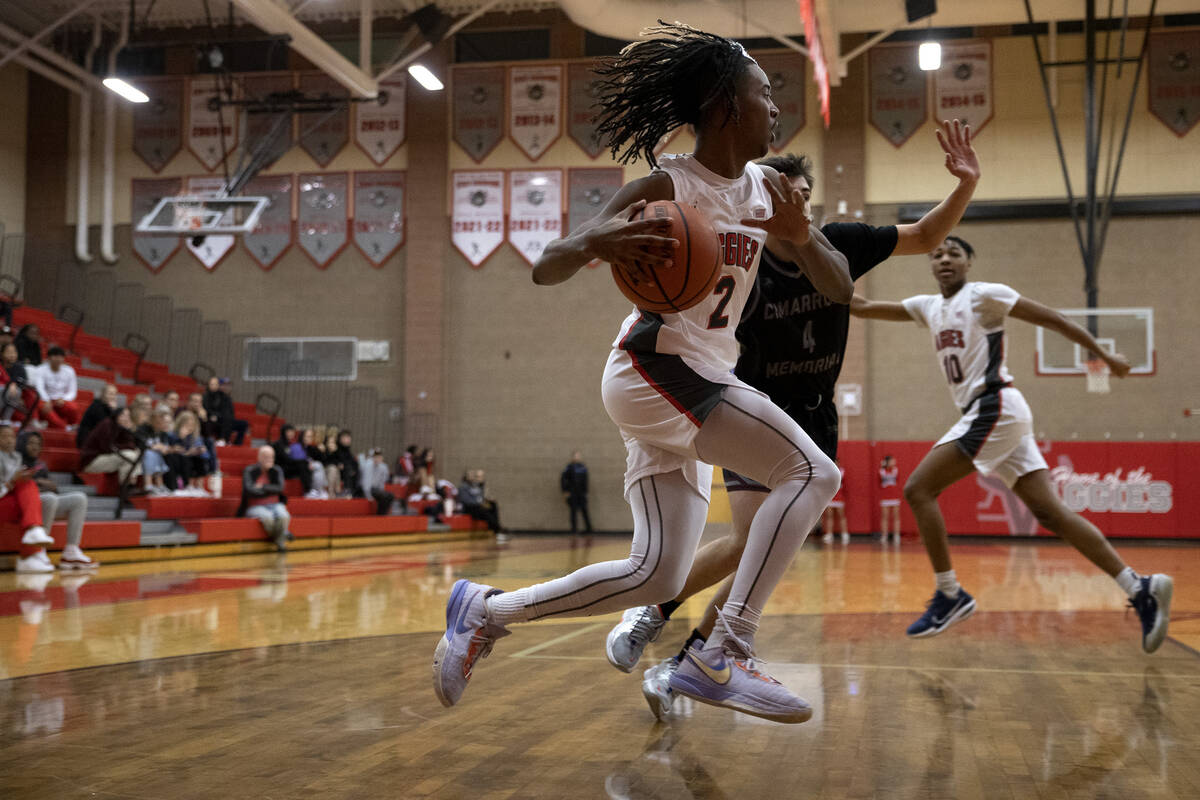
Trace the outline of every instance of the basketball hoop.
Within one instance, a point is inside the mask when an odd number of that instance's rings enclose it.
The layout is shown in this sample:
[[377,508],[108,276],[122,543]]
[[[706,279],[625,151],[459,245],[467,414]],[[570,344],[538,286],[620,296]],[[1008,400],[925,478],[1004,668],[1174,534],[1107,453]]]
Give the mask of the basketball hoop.
[[1110,393],[1110,371],[1106,363],[1098,358],[1091,358],[1086,361],[1087,375],[1087,392],[1092,393],[1105,394]]

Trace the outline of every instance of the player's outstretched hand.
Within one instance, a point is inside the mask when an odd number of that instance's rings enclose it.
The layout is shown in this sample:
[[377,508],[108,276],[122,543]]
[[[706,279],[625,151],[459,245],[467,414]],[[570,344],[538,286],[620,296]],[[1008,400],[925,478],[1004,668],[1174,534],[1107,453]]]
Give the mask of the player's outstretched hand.
[[936,134],[938,142],[945,154],[945,167],[955,177],[962,181],[977,181],[981,173],[978,157],[971,144],[971,131],[969,125],[963,125],[956,119],[952,122],[944,120]]
[[1111,374],[1119,378],[1123,378],[1130,372],[1131,366],[1129,362],[1123,355],[1117,353],[1115,354],[1106,354],[1104,359],[1109,368]]
[[662,235],[671,232],[672,224],[670,218],[649,218],[637,220],[631,218],[647,204],[645,200],[638,200],[607,220],[594,227],[588,236],[588,249],[594,256],[615,266],[625,272],[635,284],[650,279],[650,270],[658,267],[666,268],[672,266],[678,240]]
[[743,218],[740,223],[745,226],[764,230],[770,235],[802,247],[808,243],[810,236],[809,229],[814,219],[806,212],[803,196],[799,191],[791,191],[787,197],[769,178],[764,178],[763,183],[773,198],[774,214],[768,219]]

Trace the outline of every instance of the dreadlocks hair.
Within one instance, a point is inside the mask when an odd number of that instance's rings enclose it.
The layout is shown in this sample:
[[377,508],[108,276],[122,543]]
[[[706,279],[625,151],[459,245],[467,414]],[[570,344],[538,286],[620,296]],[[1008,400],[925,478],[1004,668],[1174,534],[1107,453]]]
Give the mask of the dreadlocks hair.
[[945,237],[945,241],[952,241],[961,247],[969,259],[974,257],[975,252],[972,246],[965,240],[957,236],[949,235]]
[[600,79],[596,84],[598,134],[608,145],[614,158],[624,164],[642,157],[654,168],[658,165],[653,151],[663,136],[680,126],[699,123],[706,111],[719,102],[728,110],[723,124],[737,120],[736,89],[738,79],[752,61],[741,45],[729,39],[701,31],[681,23],[668,24],[659,19],[659,24],[643,30],[641,39],[623,48],[617,56],[599,61],[594,70]]
[[762,159],[756,162],[760,165],[771,167],[782,175],[789,177],[804,177],[810,189],[814,188],[813,161],[807,155],[788,153],[788,154],[773,156]]

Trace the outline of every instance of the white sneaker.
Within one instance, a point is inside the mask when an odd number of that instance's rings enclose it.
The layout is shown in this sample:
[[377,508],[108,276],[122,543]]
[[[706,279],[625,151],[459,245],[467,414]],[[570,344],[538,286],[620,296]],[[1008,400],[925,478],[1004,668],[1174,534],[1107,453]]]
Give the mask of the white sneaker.
[[670,686],[670,678],[679,667],[679,663],[676,658],[672,657],[650,667],[643,672],[642,693],[656,719],[662,722],[666,720],[671,708],[674,696]]
[[27,557],[17,557],[15,568],[16,572],[32,574],[39,573],[52,573],[56,570],[53,564],[43,550],[38,553]]
[[22,539],[22,544],[27,545],[39,545],[54,544],[53,538],[48,535],[45,529],[41,526],[32,526],[24,532]]
[[657,605],[629,608],[623,613],[621,621],[611,629],[606,639],[606,656],[611,665],[624,672],[629,673],[638,662],[647,644],[657,639],[666,623]]
[[822,537],[822,544],[832,544],[834,540],[834,535],[831,533],[825,533]]
[[845,545],[850,542],[850,535],[847,533],[843,533],[841,536],[841,543]]
[[59,564],[60,569],[65,570],[87,570],[94,569],[99,567],[99,563],[91,559],[76,545],[67,545],[64,550],[60,559]]

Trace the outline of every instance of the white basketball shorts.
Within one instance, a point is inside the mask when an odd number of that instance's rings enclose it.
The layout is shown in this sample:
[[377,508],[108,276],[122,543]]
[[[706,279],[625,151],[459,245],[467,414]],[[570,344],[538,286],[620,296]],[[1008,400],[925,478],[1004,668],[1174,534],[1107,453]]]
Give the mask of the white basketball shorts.
[[976,399],[962,418],[938,441],[937,445],[952,442],[972,461],[979,472],[998,477],[1009,489],[1022,475],[1048,467],[1032,433],[1032,414],[1022,394],[1014,387],[1005,387],[997,392],[983,395]]

